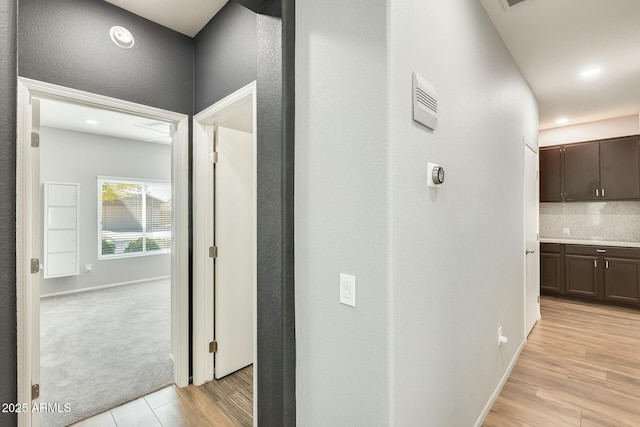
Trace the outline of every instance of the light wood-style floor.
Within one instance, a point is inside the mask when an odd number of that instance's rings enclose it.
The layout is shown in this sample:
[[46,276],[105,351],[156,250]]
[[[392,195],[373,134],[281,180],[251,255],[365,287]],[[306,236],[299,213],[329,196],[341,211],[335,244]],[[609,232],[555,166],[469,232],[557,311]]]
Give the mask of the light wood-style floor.
[[583,303],[543,297],[541,303],[542,318],[532,332],[507,382],[484,422],[483,426],[572,426],[591,427],[596,426],[635,427],[640,426],[640,310]]
[[74,427],[191,427],[248,427],[253,425],[253,367],[250,366],[220,380],[215,380],[198,387],[191,385],[181,389],[172,385],[150,394],[75,424]]

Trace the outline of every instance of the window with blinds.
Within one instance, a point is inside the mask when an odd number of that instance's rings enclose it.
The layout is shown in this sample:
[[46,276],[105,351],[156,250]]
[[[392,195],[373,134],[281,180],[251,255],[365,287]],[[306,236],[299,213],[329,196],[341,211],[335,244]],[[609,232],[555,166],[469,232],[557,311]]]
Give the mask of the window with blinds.
[[98,177],[98,226],[99,240],[98,251],[99,259],[127,257],[158,254],[170,252],[171,244],[171,186],[169,182],[151,181]]

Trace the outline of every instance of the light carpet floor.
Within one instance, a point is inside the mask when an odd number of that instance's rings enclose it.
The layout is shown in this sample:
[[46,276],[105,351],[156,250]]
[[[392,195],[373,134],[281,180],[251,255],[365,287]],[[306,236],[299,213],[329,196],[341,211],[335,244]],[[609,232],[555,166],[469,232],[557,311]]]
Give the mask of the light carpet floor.
[[42,413],[42,427],[64,426],[101,412],[165,386],[173,382],[173,365],[169,358],[171,349],[170,294],[169,279],[75,294],[41,299],[41,403],[70,403],[71,409],[69,413]]

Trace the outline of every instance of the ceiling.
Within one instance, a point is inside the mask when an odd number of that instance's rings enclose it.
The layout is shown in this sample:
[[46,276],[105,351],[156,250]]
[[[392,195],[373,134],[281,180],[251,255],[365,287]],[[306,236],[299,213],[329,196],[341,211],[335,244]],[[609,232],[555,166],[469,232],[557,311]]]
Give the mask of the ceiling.
[[[561,118],[568,119],[567,125],[640,113],[640,0],[526,0],[506,10],[500,0],[481,0],[491,19],[532,89],[539,103],[539,120],[541,129],[561,126],[556,121]],[[584,71],[599,68],[600,72],[586,78],[581,75]]]
[[193,38],[218,12],[227,2],[227,0],[190,0],[186,1],[170,0],[106,0],[106,1],[135,14]]
[[[94,108],[84,105],[68,103],[46,99],[40,99],[40,126],[113,137],[123,139],[164,144],[171,144],[172,140],[171,134],[172,128],[170,124],[165,122],[110,110]],[[225,113],[217,115],[214,122],[206,124],[216,125],[251,133],[253,132],[253,106],[251,97],[247,97],[225,109]]]
[[108,136],[117,138],[166,144],[170,144],[172,140],[171,135],[171,124],[147,118],[101,109],[81,105],[43,99],[40,102],[40,126]]
[[[480,0],[536,96],[539,104],[539,125],[544,129],[640,113],[640,0],[524,0],[505,11],[502,0]],[[180,0],[105,0],[111,3],[143,17],[192,37],[226,4],[227,0],[189,0],[189,8]],[[590,69],[600,69],[599,74],[584,78],[581,73]],[[566,123],[556,123],[561,118],[568,119]]]

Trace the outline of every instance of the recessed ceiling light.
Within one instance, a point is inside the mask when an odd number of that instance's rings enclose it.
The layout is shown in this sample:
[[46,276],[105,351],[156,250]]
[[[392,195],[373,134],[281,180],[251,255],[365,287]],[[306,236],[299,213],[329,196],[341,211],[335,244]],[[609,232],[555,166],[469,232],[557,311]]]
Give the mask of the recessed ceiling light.
[[84,122],[91,125],[98,125],[98,122],[95,120],[89,119]]
[[597,67],[593,67],[595,68],[591,68],[584,70],[581,74],[581,76],[584,78],[588,78],[593,77],[601,73],[601,68]]
[[556,120],[556,124],[564,124],[568,122],[570,120],[567,118],[560,118]]

